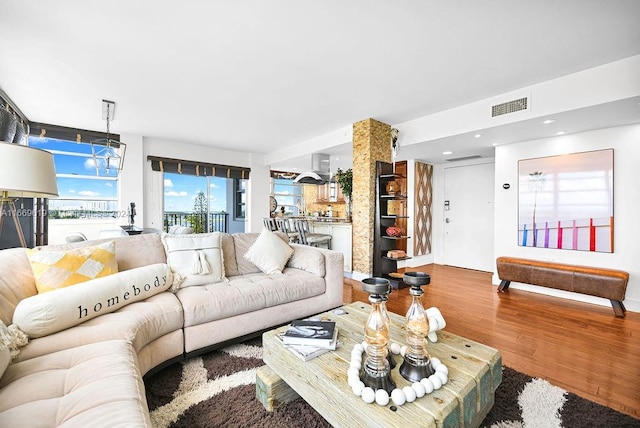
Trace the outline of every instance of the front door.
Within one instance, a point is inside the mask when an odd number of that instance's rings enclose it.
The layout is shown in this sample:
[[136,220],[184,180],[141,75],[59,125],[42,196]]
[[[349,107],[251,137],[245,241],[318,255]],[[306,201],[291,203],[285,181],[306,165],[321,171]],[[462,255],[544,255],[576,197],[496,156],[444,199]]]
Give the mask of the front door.
[[445,168],[444,217],[444,239],[443,262],[447,265],[489,272],[494,271],[494,239],[493,235],[494,227],[494,163]]

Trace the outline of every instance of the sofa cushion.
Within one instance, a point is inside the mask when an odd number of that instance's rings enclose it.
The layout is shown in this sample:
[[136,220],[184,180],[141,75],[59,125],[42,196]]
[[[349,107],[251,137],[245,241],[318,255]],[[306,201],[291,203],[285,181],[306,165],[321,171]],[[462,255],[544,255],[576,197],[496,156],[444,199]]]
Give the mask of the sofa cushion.
[[110,275],[119,272],[115,255],[115,241],[109,241],[98,245],[62,251],[42,251],[38,248],[27,250],[27,254],[32,268],[38,292],[43,293],[81,283],[90,280]]
[[21,301],[17,306],[14,313],[13,322],[31,338],[42,337],[68,328],[101,315],[112,312],[126,305],[152,296],[170,288],[172,284],[172,276],[167,264],[157,264],[138,268],[85,282],[69,287],[59,289],[27,298]]
[[[35,283],[32,270],[24,248],[0,250],[0,265],[3,271],[0,275],[0,320],[6,325],[12,324],[13,315],[16,305],[23,299],[37,294]],[[4,272],[5,269],[10,270],[10,275]]]
[[96,343],[57,352],[26,361],[10,364],[0,382],[0,427],[34,427],[38,426],[75,427],[108,426],[134,427],[151,426],[142,378],[134,349],[125,341],[119,340]]
[[10,352],[8,348],[9,347],[4,347],[0,346],[0,377],[1,379],[3,375],[11,360]]
[[245,258],[255,265],[264,273],[269,274],[281,273],[293,253],[293,250],[288,243],[286,243],[272,232],[268,230],[263,230],[254,243],[244,255]]
[[175,279],[179,287],[184,287],[219,282],[225,280],[222,246],[221,241],[221,232],[212,232],[214,233],[202,234],[178,235],[164,234],[162,240],[165,246],[167,255],[167,261],[173,273],[180,277]]
[[80,248],[114,240],[116,244],[116,255],[118,266],[118,271],[123,271],[148,265],[167,262],[166,257],[165,249],[162,243],[160,234],[152,233],[148,233],[116,238],[85,241],[77,243],[50,245],[37,248],[43,251],[63,251],[76,248]]
[[227,233],[221,233],[221,241],[223,252],[225,275],[227,277],[234,276],[238,276],[238,265],[236,260],[236,256],[234,240],[232,235]]
[[228,283],[211,284],[199,287],[191,287],[180,289],[176,294],[184,309],[184,323],[185,327],[196,325],[262,309],[323,294],[326,288],[324,279],[314,274],[299,269],[285,268],[282,275],[269,275],[262,273],[256,273],[230,277]]
[[[92,319],[65,330],[46,336],[30,340],[27,346],[21,348],[20,353],[14,361],[21,361],[58,351],[92,343],[115,339],[124,340],[133,344],[134,349],[138,352],[152,342],[166,335],[180,330],[183,325],[184,319],[182,307],[175,294],[167,291],[138,302],[130,304],[116,311]],[[182,343],[176,342],[176,347],[182,347]]]
[[294,253],[287,263],[287,267],[305,270],[311,273],[313,273],[319,276],[324,277],[326,273],[325,260],[324,254],[317,248],[299,244],[293,244]]

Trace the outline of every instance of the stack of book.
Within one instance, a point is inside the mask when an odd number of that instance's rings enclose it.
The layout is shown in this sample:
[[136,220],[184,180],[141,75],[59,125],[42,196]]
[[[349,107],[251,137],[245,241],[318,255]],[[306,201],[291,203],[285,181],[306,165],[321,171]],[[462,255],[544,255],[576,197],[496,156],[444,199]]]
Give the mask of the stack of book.
[[338,343],[337,339],[338,329],[333,321],[294,320],[287,330],[280,335],[283,344],[293,352],[297,356],[305,361],[309,360],[328,351],[336,349]]

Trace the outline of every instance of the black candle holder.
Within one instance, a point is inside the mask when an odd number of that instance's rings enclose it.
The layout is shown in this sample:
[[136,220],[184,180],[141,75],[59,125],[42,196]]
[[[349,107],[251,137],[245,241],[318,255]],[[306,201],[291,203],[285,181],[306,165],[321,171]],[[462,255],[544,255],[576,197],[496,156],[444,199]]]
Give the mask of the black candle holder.
[[429,323],[423,306],[421,300],[423,293],[422,286],[430,284],[430,275],[420,272],[406,272],[403,276],[403,282],[411,286],[409,292],[412,297],[412,303],[406,315],[407,343],[407,350],[404,356],[404,360],[399,369],[400,374],[406,379],[412,382],[419,382],[422,378],[427,378],[435,372],[431,364],[431,359],[427,349],[427,336],[429,332]]
[[367,278],[361,281],[363,290],[369,294],[369,301],[372,305],[372,309],[365,325],[365,340],[367,344],[366,351],[367,357],[363,365],[363,369],[360,377],[365,385],[371,387],[374,391],[380,389],[384,389],[390,394],[395,388],[395,384],[391,378],[391,368],[388,357],[389,355],[389,319],[384,302],[383,296],[389,294],[390,283],[387,279],[381,278]]

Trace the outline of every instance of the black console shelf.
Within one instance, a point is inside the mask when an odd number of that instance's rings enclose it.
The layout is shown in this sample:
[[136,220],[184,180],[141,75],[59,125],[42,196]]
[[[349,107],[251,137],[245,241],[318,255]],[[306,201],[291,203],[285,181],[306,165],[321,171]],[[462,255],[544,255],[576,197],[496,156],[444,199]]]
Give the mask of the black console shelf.
[[395,184],[397,189],[407,188],[402,185],[407,178],[403,175],[394,173],[392,163],[376,161],[376,187],[374,231],[374,249],[373,272],[374,276],[388,279],[394,289],[398,289],[408,287],[400,278],[389,275],[398,271],[397,261],[407,260],[411,258],[407,256],[395,258],[387,256],[388,251],[398,249],[398,242],[409,239],[409,236],[403,236],[393,237],[386,234],[386,228],[396,225],[396,219],[407,219],[406,212],[391,212],[392,201],[401,201],[405,203],[407,198],[406,194],[388,192],[389,184]]

